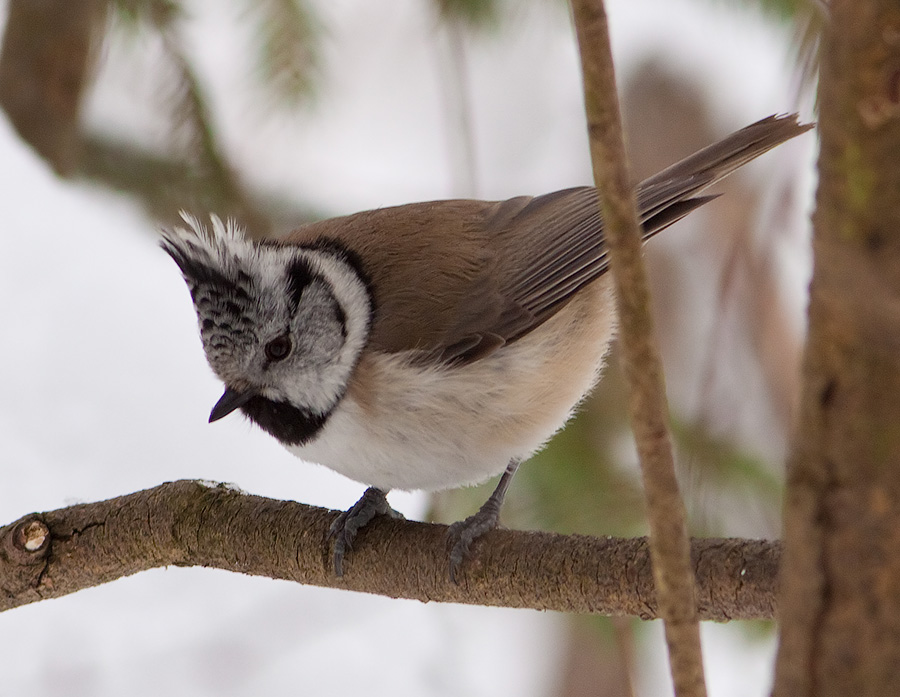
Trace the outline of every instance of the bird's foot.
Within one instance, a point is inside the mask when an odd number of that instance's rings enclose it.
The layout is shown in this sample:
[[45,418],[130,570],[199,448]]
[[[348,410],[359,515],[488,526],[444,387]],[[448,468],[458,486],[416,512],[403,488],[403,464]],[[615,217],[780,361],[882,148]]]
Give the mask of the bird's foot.
[[452,524],[448,531],[449,567],[449,575],[452,582],[456,584],[460,569],[469,555],[470,547],[474,542],[488,532],[498,527],[500,511],[509,485],[519,466],[519,459],[513,459],[508,464],[495,489],[477,513],[463,520]]
[[335,538],[333,557],[335,575],[343,577],[343,561],[347,552],[352,549],[352,545],[359,531],[363,528],[377,515],[386,515],[392,518],[403,518],[404,516],[392,508],[387,501],[385,491],[371,486],[364,493],[360,499],[348,510],[340,514],[331,525],[328,539]]
[[490,497],[477,513],[461,521],[456,522],[449,526],[448,534],[449,562],[449,575],[452,582],[456,585],[461,567],[469,556],[471,545],[486,533],[498,527],[500,507],[499,503]]

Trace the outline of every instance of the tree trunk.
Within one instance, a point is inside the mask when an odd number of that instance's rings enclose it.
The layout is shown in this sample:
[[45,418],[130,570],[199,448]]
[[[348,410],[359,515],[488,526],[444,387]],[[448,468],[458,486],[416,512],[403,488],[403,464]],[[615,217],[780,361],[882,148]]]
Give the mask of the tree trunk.
[[900,7],[895,0],[833,0],[823,43],[819,99],[821,146],[814,245],[815,259],[809,313],[809,330],[799,428],[789,464],[785,522],[785,558],[782,570],[781,633],[774,693],[777,697],[899,695],[900,691]]

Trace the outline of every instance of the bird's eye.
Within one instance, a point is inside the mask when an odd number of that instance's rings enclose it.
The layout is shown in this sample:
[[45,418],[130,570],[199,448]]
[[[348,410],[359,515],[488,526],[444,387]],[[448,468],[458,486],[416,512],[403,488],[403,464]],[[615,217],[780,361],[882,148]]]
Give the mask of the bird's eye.
[[290,338],[286,335],[282,335],[268,342],[265,347],[265,354],[268,360],[274,362],[280,361],[286,358],[292,349],[292,344]]

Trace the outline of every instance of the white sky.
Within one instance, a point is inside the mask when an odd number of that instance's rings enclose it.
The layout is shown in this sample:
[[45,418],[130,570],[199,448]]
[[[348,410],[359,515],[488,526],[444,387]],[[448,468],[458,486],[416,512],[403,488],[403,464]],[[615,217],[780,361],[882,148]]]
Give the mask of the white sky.
[[[221,389],[204,363],[189,297],[174,264],[156,248],[152,224],[128,198],[56,179],[0,118],[0,198],[7,233],[0,237],[0,386],[0,457],[8,484],[0,490],[0,521],[9,522],[26,513],[120,495],[173,479],[194,478],[232,482],[249,492],[345,509],[356,500],[363,488],[319,467],[301,463],[236,417],[208,427],[206,417]],[[167,568],[0,615],[0,697],[40,696],[333,694],[403,695],[544,695],[553,684],[563,633],[558,616],[533,612],[419,604],[305,587],[208,570]],[[228,9],[238,3],[199,2],[185,30],[195,43],[198,65],[222,114],[220,124],[233,159],[252,181],[337,212],[454,195],[439,80],[440,38],[422,2],[319,1],[328,29],[323,93],[317,106],[292,120],[282,116],[266,121],[266,110],[243,91],[239,25]],[[577,58],[566,15],[552,2],[522,13],[501,39],[472,41],[469,47],[481,197],[501,197],[585,183],[590,177],[582,121]],[[613,0],[610,10],[622,72],[650,53],[672,55],[672,64],[702,78],[719,104],[724,133],[768,114],[793,110],[784,44],[751,15],[730,15],[717,4],[676,0]],[[152,142],[155,121],[141,102],[156,89],[150,80],[134,80],[132,69],[153,69],[153,48],[144,55],[115,43],[105,53],[110,61],[88,110],[89,119]],[[768,694],[770,643],[747,641],[731,627],[705,627],[712,695],[751,696]],[[657,680],[665,667],[655,622],[641,657],[643,695],[660,695]],[[424,498],[410,494],[391,497],[395,506],[414,518],[422,513]]]

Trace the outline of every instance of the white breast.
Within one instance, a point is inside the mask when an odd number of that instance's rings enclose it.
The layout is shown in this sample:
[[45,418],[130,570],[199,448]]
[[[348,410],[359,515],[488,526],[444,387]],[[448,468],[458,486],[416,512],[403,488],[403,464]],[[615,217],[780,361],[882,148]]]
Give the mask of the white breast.
[[545,324],[516,342],[470,364],[456,367],[423,368],[410,364],[408,354],[364,353],[347,394],[313,443],[289,448],[300,458],[326,466],[354,480],[383,489],[438,490],[477,483],[502,472],[511,458],[526,459],[563,425],[582,398],[596,382],[614,326],[613,298],[606,277],[581,291],[573,301]]

